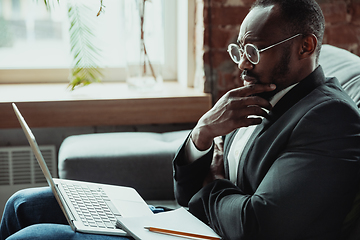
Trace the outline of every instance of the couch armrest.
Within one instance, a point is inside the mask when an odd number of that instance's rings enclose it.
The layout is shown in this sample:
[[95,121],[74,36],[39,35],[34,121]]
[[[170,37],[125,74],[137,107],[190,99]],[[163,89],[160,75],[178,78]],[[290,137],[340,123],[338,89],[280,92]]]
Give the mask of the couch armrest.
[[77,135],[66,138],[61,145],[59,151],[59,161],[58,165],[60,178],[126,186],[134,187],[144,199],[151,200],[170,200],[174,199],[172,174],[172,160],[177,150],[189,133],[190,130],[161,133],[133,132],[107,133]]

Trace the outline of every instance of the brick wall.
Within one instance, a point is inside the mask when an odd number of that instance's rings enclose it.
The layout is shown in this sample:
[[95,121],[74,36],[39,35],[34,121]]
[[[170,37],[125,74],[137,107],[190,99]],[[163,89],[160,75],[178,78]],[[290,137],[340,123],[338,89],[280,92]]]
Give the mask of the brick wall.
[[[204,55],[203,55],[205,75],[205,91],[213,93],[213,100],[215,101],[230,89],[242,85],[239,77],[240,73],[236,65],[230,59],[226,51],[228,44],[236,41],[239,29],[242,21],[248,12],[249,8],[255,0],[204,0]],[[326,22],[326,29],[323,43],[326,43],[346,49],[360,56],[360,0],[317,0],[323,11]]]

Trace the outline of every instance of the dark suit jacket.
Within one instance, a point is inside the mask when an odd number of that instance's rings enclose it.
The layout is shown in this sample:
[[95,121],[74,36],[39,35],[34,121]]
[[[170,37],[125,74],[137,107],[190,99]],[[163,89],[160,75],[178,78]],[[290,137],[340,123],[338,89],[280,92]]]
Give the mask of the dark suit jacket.
[[[226,180],[217,180],[203,188],[202,183],[209,170],[213,151],[189,165],[183,164],[185,156],[184,145],[180,148],[174,160],[175,195],[180,204],[189,206],[189,211],[208,224],[226,239],[284,239],[288,240],[301,239],[339,239],[343,221],[350,209],[359,185],[360,139],[360,116],[358,108],[343,90],[336,78],[325,79],[321,66],[317,69],[286,94],[276,105],[270,113],[270,117],[257,127],[245,148],[239,163],[237,186]],[[224,149],[225,168],[227,173],[227,155],[235,133],[225,136]]]

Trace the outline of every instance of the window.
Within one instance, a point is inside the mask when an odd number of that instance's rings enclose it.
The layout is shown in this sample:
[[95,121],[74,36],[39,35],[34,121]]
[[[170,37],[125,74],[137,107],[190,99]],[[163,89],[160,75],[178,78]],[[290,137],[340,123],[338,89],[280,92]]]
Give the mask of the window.
[[[5,83],[28,82],[68,82],[69,69],[73,66],[73,58],[70,53],[69,34],[69,23],[67,12],[69,5],[75,2],[82,4],[89,9],[81,9],[86,12],[86,20],[95,36],[92,41],[100,50],[100,57],[96,58],[98,66],[103,67],[104,81],[114,81],[125,80],[126,62],[126,57],[129,53],[128,49],[134,49],[134,56],[136,53],[135,49],[138,43],[133,40],[133,46],[129,47],[126,42],[128,36],[125,32],[124,22],[128,23],[129,19],[126,19],[126,13],[133,17],[136,13],[128,12],[127,1],[103,1],[105,11],[96,16],[100,8],[100,0],[79,0],[75,1],[61,0],[59,4],[55,0],[50,2],[51,11],[47,11],[43,1],[27,0],[0,0],[0,82]],[[172,80],[177,78],[177,21],[176,0],[151,0],[161,8],[160,13],[153,9],[153,16],[154,23],[163,17],[163,35],[154,33],[160,37],[158,46],[162,49],[148,49],[152,51],[159,52],[157,62],[163,64],[162,71],[164,80]],[[151,23],[144,27],[153,27]]]

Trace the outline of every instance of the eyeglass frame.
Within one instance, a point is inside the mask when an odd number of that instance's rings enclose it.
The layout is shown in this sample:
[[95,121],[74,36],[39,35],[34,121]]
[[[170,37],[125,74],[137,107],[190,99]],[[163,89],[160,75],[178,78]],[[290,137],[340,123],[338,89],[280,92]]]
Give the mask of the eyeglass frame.
[[[245,50],[247,46],[251,45],[250,46],[254,47],[256,51],[258,56],[258,60],[257,62],[253,62],[248,55],[249,54],[246,54],[246,58],[250,61],[249,62],[255,65],[259,63],[260,59],[260,53],[272,48],[276,46],[286,42],[299,36],[303,34],[299,33],[295,35],[286,39],[269,46],[259,50],[254,44],[249,43],[244,45],[244,48],[240,48],[238,45],[233,43],[228,45],[228,47],[227,51],[229,54],[231,59],[237,64],[239,64],[241,59],[246,52]],[[240,54],[240,58],[239,61],[235,61],[232,56],[230,47],[235,46],[237,50],[238,50]]]

